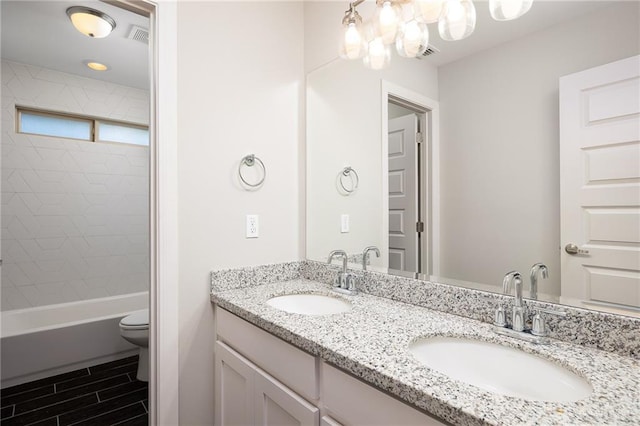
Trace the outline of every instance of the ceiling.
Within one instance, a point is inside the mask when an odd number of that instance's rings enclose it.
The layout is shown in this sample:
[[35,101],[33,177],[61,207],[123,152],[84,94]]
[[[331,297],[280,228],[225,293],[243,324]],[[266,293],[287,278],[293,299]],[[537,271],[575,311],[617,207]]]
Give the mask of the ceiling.
[[[148,29],[150,19],[99,1],[13,1],[1,0],[1,53],[3,59],[35,65],[64,72],[146,90],[149,90],[149,66],[148,44],[127,38],[133,25]],[[96,39],[85,36],[74,28],[66,14],[66,9],[72,6],[85,6],[99,10],[111,16],[116,22],[116,27],[110,35],[101,39]],[[83,63],[89,59],[109,65],[110,69],[103,72],[93,71]]]
[[440,50],[438,53],[427,57],[428,61],[438,66],[446,64],[476,53],[525,36],[572,19],[580,15],[592,12],[600,8],[613,5],[611,0],[601,1],[589,0],[585,1],[535,0],[531,8],[524,16],[512,21],[496,21],[490,16],[488,1],[482,1],[474,0],[476,11],[476,27],[474,31],[468,38],[458,41],[445,41],[440,38],[438,33],[437,24],[429,24],[430,38],[429,44]]
[[[15,1],[1,0],[1,48],[2,58],[132,87],[148,89],[148,45],[128,38],[133,25],[149,29],[149,22],[147,18],[100,1]],[[430,63],[439,66],[540,30],[611,4],[607,1],[534,1],[532,8],[526,15],[514,21],[496,22],[489,16],[488,1],[476,0],[477,20],[476,31],[465,40],[450,42],[440,40],[436,24],[429,25],[431,36],[430,43],[441,51],[426,58]],[[115,29],[108,37],[101,39],[92,39],[75,30],[65,12],[69,6],[84,5],[104,12],[114,18],[117,24]],[[89,59],[110,65],[110,70],[103,72],[92,71],[83,64]],[[375,8],[375,0],[368,0],[361,7],[364,19],[372,14],[365,10]],[[349,1],[337,2],[346,5]]]

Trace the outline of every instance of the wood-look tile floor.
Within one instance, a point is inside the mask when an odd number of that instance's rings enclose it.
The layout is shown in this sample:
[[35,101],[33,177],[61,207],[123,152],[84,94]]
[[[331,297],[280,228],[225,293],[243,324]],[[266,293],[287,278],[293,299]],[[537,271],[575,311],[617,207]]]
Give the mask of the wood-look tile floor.
[[1,418],[0,422],[3,426],[22,425],[63,426],[70,425],[148,425],[148,391],[147,382],[136,381],[137,356],[94,366],[0,390],[1,410]]

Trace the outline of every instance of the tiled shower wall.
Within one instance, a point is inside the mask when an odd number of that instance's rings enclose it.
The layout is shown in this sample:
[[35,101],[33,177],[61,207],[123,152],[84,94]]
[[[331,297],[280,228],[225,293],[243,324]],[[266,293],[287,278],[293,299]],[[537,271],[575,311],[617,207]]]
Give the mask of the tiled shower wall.
[[1,249],[3,263],[1,269],[1,310],[8,310],[96,298],[148,290],[148,169],[149,148],[120,144],[108,144],[15,133],[16,105],[85,115],[148,124],[149,95],[147,91],[108,83],[43,68],[2,60],[2,164]]

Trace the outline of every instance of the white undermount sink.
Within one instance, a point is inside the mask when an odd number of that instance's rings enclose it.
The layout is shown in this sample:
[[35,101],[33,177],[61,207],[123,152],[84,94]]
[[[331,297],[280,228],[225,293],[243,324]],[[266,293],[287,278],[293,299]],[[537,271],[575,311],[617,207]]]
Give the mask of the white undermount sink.
[[338,298],[324,295],[312,294],[291,294],[289,295],[277,296],[269,299],[266,303],[271,306],[286,312],[308,315],[326,315],[346,312],[351,310],[352,305],[348,301]]
[[452,378],[494,393],[531,400],[559,402],[572,402],[588,397],[593,391],[592,386],[585,379],[561,366],[542,358],[511,347],[471,339],[451,337],[434,337],[420,339],[410,344],[409,351],[423,364]]

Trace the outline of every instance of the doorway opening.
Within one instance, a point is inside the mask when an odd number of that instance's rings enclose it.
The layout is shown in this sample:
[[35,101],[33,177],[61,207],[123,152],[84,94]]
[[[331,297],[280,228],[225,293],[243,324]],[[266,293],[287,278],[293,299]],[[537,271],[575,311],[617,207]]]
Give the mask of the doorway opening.
[[[111,296],[119,302],[123,293],[128,294],[143,282],[151,296],[136,297],[151,310],[150,322],[151,380],[149,384],[149,419],[151,424],[177,424],[177,303],[176,263],[165,259],[175,259],[177,227],[175,195],[176,170],[174,165],[177,142],[175,105],[176,69],[176,5],[149,0],[106,0],[80,2],[106,13],[117,21],[116,33],[108,41],[136,46],[137,51],[129,57],[123,49],[116,48],[113,57],[104,49],[104,39],[99,52],[102,60],[112,65],[108,77],[134,79],[133,73],[115,64],[129,58],[127,64],[143,70],[143,81],[109,81],[85,67],[81,58],[63,58],[48,46],[40,50],[55,56],[59,61],[49,60],[46,55],[12,56],[3,42],[3,60],[12,60],[19,74],[30,79],[23,87],[33,97],[19,96],[21,106],[86,115],[92,119],[105,118],[148,126],[151,142],[148,147],[116,145],[110,140],[101,146],[95,141],[81,145],[76,140],[58,141],[40,136],[22,135],[21,149],[46,151],[50,159],[37,155],[41,160],[32,167],[43,167],[42,172],[27,170],[31,176],[46,176],[44,197],[73,201],[49,211],[48,234],[38,238],[49,240],[46,256],[56,256],[57,281],[45,289],[41,281],[55,274],[38,272],[28,295],[37,297],[10,300],[14,305],[25,299],[33,306],[50,298],[44,306],[77,301],[60,299],[67,297],[91,301]],[[3,14],[11,25],[2,25],[3,41],[12,40],[17,43],[25,37],[4,36],[21,22],[15,18],[18,8],[26,9],[24,15],[34,19],[46,16],[47,25],[58,25],[64,29],[61,33],[85,42],[84,36],[68,30],[70,24],[61,2],[2,2]],[[58,364],[63,368],[97,358],[93,353],[79,359],[73,345],[62,345],[72,361],[64,360]],[[127,210],[117,219],[130,220],[123,229],[136,235],[115,234],[115,208]],[[133,26],[148,28],[148,42],[127,36]],[[115,309],[115,325],[107,327],[117,342],[125,341],[119,335],[117,316],[125,310],[119,304]],[[130,280],[107,276],[107,272],[125,274],[129,269],[137,276]],[[51,34],[55,31],[37,22],[25,28]],[[72,249],[88,259],[69,260],[65,257]],[[64,49],[64,55],[82,54],[80,47]],[[144,193],[131,194],[132,181],[144,189]],[[31,234],[44,230],[36,216]],[[47,96],[33,96],[37,87],[44,86]],[[62,42],[58,33],[54,39],[56,45],[72,46],[72,42]],[[36,51],[16,44],[18,52],[26,54]],[[111,356],[118,347],[110,346],[100,356]],[[50,288],[61,288],[69,291],[43,291]],[[36,267],[40,259],[27,260]],[[112,188],[117,192],[113,197],[106,191]],[[47,42],[52,37],[40,37],[39,41]],[[5,107],[3,114],[17,110]],[[160,375],[163,387],[156,386]],[[164,316],[157,315],[161,305]],[[38,368],[35,373],[43,374],[44,369]],[[114,200],[121,195],[127,200]],[[145,273],[149,278],[137,279]],[[95,245],[88,248],[88,239]],[[140,123],[141,117],[149,121]],[[37,59],[46,63],[31,62]]]
[[437,123],[434,118],[437,114],[437,103],[417,93],[385,83],[383,93],[383,144],[383,168],[387,183],[384,196],[387,204],[385,222],[389,270],[400,271],[404,273],[429,275],[437,273],[437,226],[438,220],[437,207]]

